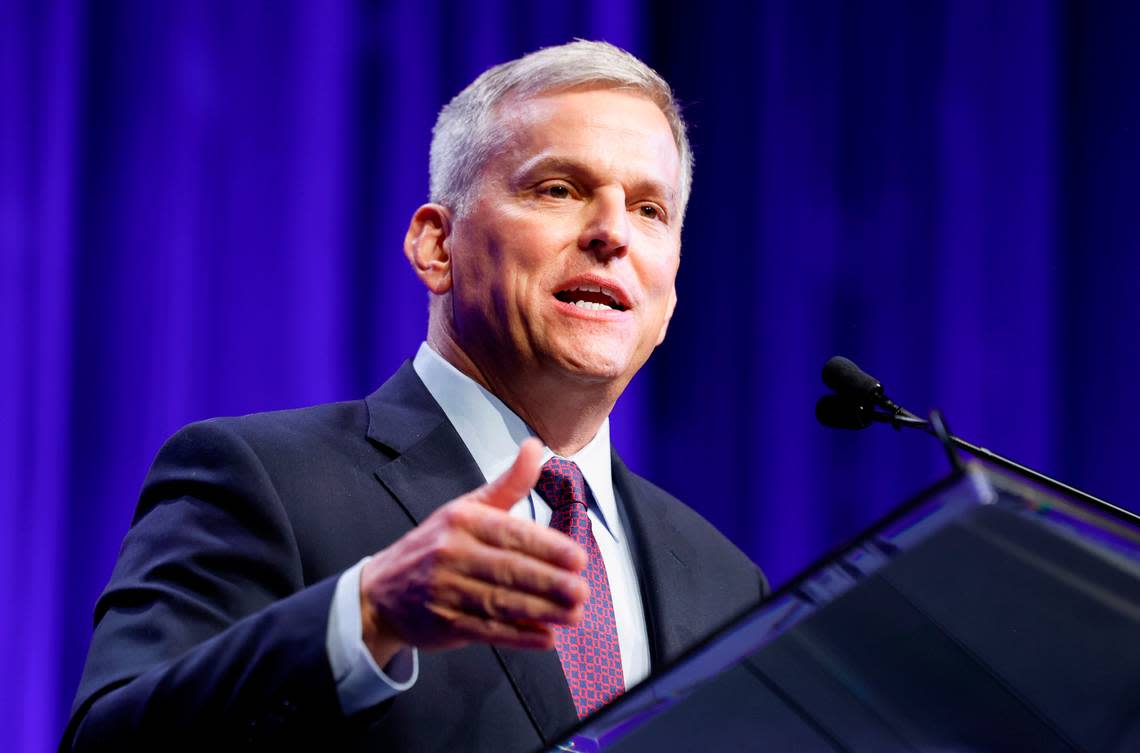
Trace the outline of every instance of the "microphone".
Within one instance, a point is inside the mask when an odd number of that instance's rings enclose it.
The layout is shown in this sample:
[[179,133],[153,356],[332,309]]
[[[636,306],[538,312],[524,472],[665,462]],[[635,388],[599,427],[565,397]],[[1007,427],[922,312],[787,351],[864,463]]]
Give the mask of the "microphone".
[[825,385],[836,393],[856,400],[861,403],[873,403],[885,393],[879,381],[859,368],[852,360],[837,355],[829,358],[823,366],[822,375],[822,380]]
[[868,427],[872,424],[871,411],[861,404],[837,394],[830,394],[820,397],[815,407],[815,415],[820,424],[829,428],[860,430]]
[[[839,396],[862,407],[877,405],[885,409],[895,416],[916,417],[888,398],[881,383],[875,378],[862,370],[851,360],[839,355],[829,358],[822,370],[822,382]],[[828,409],[830,417],[836,415],[833,411],[840,410],[835,402],[833,407]],[[843,428],[865,428],[869,423],[859,427],[848,426]],[[817,403],[817,419],[819,416],[819,407]]]
[[922,428],[926,427],[928,422],[914,416],[902,408],[900,413],[892,413],[875,410],[874,408],[838,394],[830,394],[820,397],[816,404],[815,415],[820,424],[828,428],[851,430],[865,429],[875,423],[891,424],[896,430],[903,427]]

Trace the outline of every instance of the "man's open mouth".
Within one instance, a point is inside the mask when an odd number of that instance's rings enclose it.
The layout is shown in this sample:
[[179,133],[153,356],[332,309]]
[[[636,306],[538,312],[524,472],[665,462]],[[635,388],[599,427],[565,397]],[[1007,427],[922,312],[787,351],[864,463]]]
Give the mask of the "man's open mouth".
[[608,310],[625,311],[628,307],[621,304],[614,292],[604,287],[595,285],[578,285],[572,288],[556,292],[555,297],[559,300],[583,308],[593,310]]

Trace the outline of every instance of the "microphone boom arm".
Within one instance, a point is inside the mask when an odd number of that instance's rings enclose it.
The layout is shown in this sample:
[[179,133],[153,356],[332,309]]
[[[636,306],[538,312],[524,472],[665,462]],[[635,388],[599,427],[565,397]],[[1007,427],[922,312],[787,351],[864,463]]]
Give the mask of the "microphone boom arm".
[[[944,438],[957,449],[1004,469],[1026,477],[1039,484],[1075,497],[1100,507],[1113,514],[1134,523],[1140,521],[1140,517],[1119,507],[985,448],[971,443],[952,434],[947,433]],[[919,418],[904,410],[907,416],[880,411],[866,411],[865,416],[875,423],[889,424],[897,430],[904,428],[916,429],[932,436],[938,436],[930,421]]]
[[822,424],[831,428],[862,429],[874,423],[888,424],[897,430],[904,428],[917,429],[937,437],[946,447],[956,471],[961,471],[960,465],[951,447],[966,453],[1049,488],[1080,499],[1133,524],[1140,523],[1140,517],[1132,513],[982,447],[975,445],[949,433],[940,413],[935,412],[931,415],[940,423],[938,428],[890,400],[886,395],[881,383],[858,367],[854,362],[841,356],[833,356],[824,364],[821,380],[835,393],[820,398],[816,405],[816,417]]

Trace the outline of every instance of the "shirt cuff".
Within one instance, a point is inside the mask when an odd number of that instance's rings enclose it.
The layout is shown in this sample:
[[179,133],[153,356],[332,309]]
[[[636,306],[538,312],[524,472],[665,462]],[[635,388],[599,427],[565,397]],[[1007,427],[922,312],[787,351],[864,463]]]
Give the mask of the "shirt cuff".
[[418,651],[413,648],[400,650],[383,669],[379,667],[364,643],[363,638],[359,591],[363,566],[370,558],[366,557],[347,570],[339,577],[330,609],[326,639],[326,648],[342,711],[350,715],[380,703],[413,686],[418,678]]

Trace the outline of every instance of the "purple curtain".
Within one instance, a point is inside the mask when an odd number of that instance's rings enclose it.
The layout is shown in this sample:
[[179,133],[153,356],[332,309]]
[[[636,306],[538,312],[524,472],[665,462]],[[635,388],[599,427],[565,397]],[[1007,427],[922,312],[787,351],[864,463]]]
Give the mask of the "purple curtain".
[[944,472],[945,458],[926,438],[889,433],[829,434],[812,419],[820,365],[832,353],[848,354],[886,382],[895,398],[917,411],[941,407],[957,433],[1124,506],[1140,508],[1131,477],[1140,407],[1130,383],[1139,366],[1137,284],[1140,279],[1140,132],[1140,10],[1108,4],[835,2],[696,3],[611,0],[574,4],[409,2],[36,2],[0,2],[0,576],[0,736],[14,752],[50,750],[62,729],[86,651],[92,605],[107,579],[149,460],[166,435],[196,418],[363,397],[413,353],[425,330],[427,300],[399,248],[410,212],[426,197],[429,130],[439,107],[483,68],[541,46],[580,37],[606,39],[640,54],[675,84],[692,123],[698,168],[678,284],[680,304],[667,342],[632,386],[614,417],[615,442],[631,465],[699,508],[779,582]]

